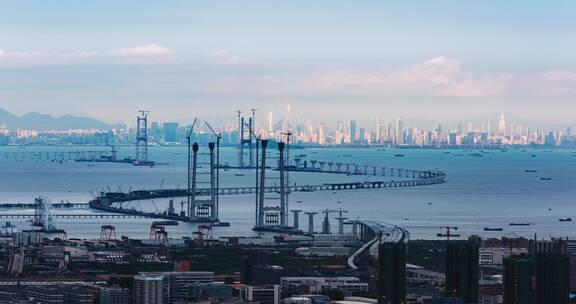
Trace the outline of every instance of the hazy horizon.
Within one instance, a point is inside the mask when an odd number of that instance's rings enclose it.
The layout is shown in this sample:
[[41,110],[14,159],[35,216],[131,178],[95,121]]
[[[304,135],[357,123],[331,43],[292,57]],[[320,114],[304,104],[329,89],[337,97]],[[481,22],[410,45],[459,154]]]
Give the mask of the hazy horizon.
[[367,1],[360,4],[346,1],[292,1],[273,4],[265,1],[202,3],[175,1],[168,3],[106,0],[92,3],[27,1],[1,2],[0,9],[0,107],[17,115],[36,112],[59,116],[67,114],[96,118],[109,123],[132,123],[139,108],[152,111],[152,120],[185,122],[194,117],[234,122],[234,111],[258,108],[261,121],[270,110],[281,118],[288,103],[298,121],[327,122],[355,119],[365,124],[380,118],[388,120],[403,116],[408,119],[449,122],[495,118],[502,111],[510,121],[559,127],[575,124],[573,114],[576,109],[576,69],[574,31],[576,27],[576,3],[559,0],[535,5],[520,1],[464,3],[456,1],[412,2]]

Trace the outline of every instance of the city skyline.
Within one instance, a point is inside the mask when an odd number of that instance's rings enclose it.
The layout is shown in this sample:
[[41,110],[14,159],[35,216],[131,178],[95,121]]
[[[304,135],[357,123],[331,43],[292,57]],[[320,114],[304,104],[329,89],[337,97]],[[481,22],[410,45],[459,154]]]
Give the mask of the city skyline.
[[430,117],[442,121],[483,117],[497,112],[514,113],[517,119],[552,124],[558,122],[569,124],[574,121],[570,113],[576,109],[576,64],[572,55],[576,48],[569,29],[575,26],[574,3],[558,1],[544,5],[521,2],[458,3],[442,1],[431,4],[368,2],[361,6],[345,2],[285,3],[278,6],[259,1],[243,3],[199,4],[177,1],[167,5],[127,1],[122,3],[103,2],[80,6],[68,0],[50,6],[39,1],[2,2],[0,13],[3,42],[0,46],[0,107],[19,115],[32,111],[56,115],[70,114],[93,117],[110,122],[131,122],[134,110],[144,108],[151,110],[159,121],[184,121],[193,115],[210,118],[226,117],[236,109],[253,107],[277,113],[290,103],[297,117],[318,122],[334,118],[367,121],[383,116]]

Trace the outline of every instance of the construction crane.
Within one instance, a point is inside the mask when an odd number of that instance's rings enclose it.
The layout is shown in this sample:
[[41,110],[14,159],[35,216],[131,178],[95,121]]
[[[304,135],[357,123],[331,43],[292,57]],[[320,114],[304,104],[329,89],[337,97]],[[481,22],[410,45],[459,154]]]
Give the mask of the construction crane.
[[446,226],[444,227],[440,227],[441,229],[445,229],[446,231],[446,233],[439,233],[438,232],[437,237],[446,237],[446,240],[449,241],[451,237],[459,237],[462,235],[453,233],[450,231],[454,231],[458,230],[458,227],[452,226]]
[[115,226],[111,225],[102,225],[101,228],[100,235],[100,239],[101,241],[116,240],[116,237]]
[[[191,201],[190,190],[191,186],[190,175],[191,165],[190,161],[191,157],[191,138],[195,125],[197,121],[197,118],[195,118],[189,130],[186,135],[187,143],[187,210],[190,210]],[[187,216],[191,216],[190,214]]]
[[215,196],[216,200],[216,204],[215,208],[216,212],[216,218],[218,218],[219,202],[219,181],[220,161],[219,163],[220,155],[219,149],[220,145],[220,142],[222,138],[222,132],[217,133],[207,121],[204,121],[206,125],[216,138],[217,139],[216,144],[216,192]]

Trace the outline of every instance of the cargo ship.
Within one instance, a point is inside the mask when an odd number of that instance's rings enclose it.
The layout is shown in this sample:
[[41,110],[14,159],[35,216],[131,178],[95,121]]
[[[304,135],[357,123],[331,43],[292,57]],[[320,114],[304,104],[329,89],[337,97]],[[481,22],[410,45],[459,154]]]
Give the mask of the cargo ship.
[[486,227],[482,230],[487,231],[503,231],[503,228],[494,228]]

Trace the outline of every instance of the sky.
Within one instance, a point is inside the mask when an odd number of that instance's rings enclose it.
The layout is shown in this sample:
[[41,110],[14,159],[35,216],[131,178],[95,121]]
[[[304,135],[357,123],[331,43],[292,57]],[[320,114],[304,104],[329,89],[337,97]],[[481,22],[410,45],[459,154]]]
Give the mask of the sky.
[[236,110],[259,109],[260,117],[269,111],[281,118],[289,104],[293,115],[302,121],[331,122],[354,119],[366,123],[378,118],[393,120],[399,116],[436,121],[457,121],[497,116],[502,111],[510,119],[555,125],[576,123],[576,5],[575,1],[449,1],[445,0],[425,1],[323,1],[146,1],[0,0],[0,108],[20,115],[33,111],[55,115],[70,114],[93,117],[109,122],[132,122],[139,109],[151,110],[152,120],[187,122],[195,117],[234,121]]

